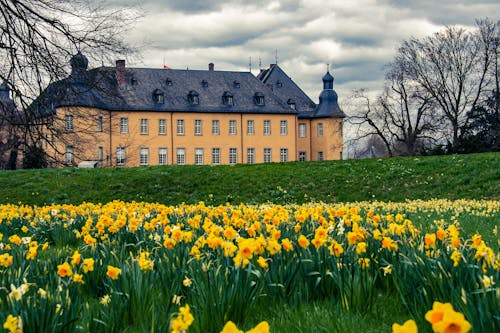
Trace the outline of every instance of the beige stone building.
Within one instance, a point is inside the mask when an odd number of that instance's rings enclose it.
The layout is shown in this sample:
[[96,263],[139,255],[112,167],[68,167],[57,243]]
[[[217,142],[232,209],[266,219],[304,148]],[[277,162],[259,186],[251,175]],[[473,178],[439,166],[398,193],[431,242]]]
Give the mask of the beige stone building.
[[207,70],[186,70],[135,68],[127,68],[123,60],[116,61],[116,67],[103,67],[87,70],[88,60],[80,53],[71,59],[72,73],[67,79],[50,85],[31,107],[50,121],[43,145],[54,166],[60,165],[75,166],[84,161],[95,161],[101,166],[125,166],[198,164],[205,165],[276,162],[342,159],[343,140],[342,131],[344,114],[338,106],[336,93],[333,89],[333,78],[328,72],[323,78],[323,89],[317,106],[276,64],[265,70],[256,77],[249,72],[216,71],[212,63]]

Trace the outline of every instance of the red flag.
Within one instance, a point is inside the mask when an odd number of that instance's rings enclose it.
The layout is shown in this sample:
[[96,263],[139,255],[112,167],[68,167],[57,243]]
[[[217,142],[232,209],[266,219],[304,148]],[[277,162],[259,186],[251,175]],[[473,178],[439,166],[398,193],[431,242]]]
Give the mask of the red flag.
[[165,65],[163,65],[163,68],[166,69],[171,69],[169,66]]

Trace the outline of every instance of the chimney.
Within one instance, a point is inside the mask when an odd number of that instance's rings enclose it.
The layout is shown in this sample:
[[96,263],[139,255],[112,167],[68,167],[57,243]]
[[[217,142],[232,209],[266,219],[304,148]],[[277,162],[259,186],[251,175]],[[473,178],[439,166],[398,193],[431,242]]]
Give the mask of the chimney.
[[126,82],[126,75],[125,64],[125,60],[117,60],[116,63],[116,75],[117,81],[120,86],[124,85]]
[[214,71],[214,63],[209,63],[208,66],[209,71]]

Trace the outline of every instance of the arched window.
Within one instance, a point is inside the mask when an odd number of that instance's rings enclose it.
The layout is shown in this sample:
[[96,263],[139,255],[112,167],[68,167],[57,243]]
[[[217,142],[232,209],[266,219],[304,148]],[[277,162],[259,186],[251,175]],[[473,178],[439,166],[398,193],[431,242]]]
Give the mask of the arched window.
[[225,91],[222,97],[223,104],[226,105],[230,106],[234,105],[233,94],[231,92]]
[[287,103],[291,109],[296,110],[296,102],[292,99],[288,99]]
[[188,96],[188,100],[189,104],[194,105],[198,105],[199,103],[199,94],[195,91],[193,90],[189,92],[187,98]]
[[170,78],[166,78],[166,81],[165,82],[167,86],[172,86],[173,84],[172,80]]
[[157,89],[153,92],[152,96],[153,100],[156,104],[164,104],[164,94],[161,90]]
[[256,92],[254,96],[254,101],[257,106],[263,106],[265,105],[264,98],[264,94],[260,92]]
[[202,87],[204,88],[208,87],[208,82],[209,81],[203,80],[201,82]]

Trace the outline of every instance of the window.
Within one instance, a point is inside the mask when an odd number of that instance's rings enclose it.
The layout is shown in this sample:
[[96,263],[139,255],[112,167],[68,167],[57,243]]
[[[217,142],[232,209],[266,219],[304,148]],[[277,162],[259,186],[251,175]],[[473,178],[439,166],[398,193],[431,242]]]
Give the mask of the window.
[[291,109],[296,110],[296,104],[294,100],[292,99],[288,99],[287,103]]
[[318,123],[317,126],[317,136],[319,137],[323,136],[323,123]]
[[202,120],[198,119],[197,118],[194,122],[194,135],[198,135],[198,136],[202,135]]
[[255,135],[255,125],[254,120],[247,120],[247,135]]
[[263,93],[259,92],[256,92],[254,96],[254,101],[257,106],[265,106],[264,97]]
[[307,136],[306,131],[306,123],[299,123],[298,130],[299,134],[298,132],[299,137],[305,137]]
[[271,135],[271,120],[264,120],[264,132],[263,130],[264,135]]
[[127,134],[128,132],[128,118],[124,117],[120,118],[120,133],[123,134]]
[[167,126],[166,119],[159,119],[158,128],[158,134],[161,135],[166,135],[167,133]]
[[286,120],[281,120],[280,123],[280,135],[287,135],[288,133],[288,121]]
[[103,161],[103,148],[104,147],[100,146],[98,148],[98,161]]
[[216,165],[220,164],[220,148],[212,148],[212,164]]
[[69,145],[70,146],[66,146],[65,155],[65,161],[67,165],[73,165],[74,161],[74,147]]
[[208,88],[208,81],[204,80],[202,80],[201,83],[202,87],[206,88],[207,86]]
[[343,153],[341,150],[339,154],[339,159],[342,160],[343,158]]
[[149,123],[148,119],[144,118],[143,118],[141,119],[140,120],[140,134],[143,135],[147,135],[149,131]]
[[264,148],[264,163],[268,163],[272,162],[272,152],[271,148]]
[[255,148],[247,148],[247,162],[248,164],[252,164],[255,163]]
[[177,136],[178,135],[183,135],[185,134],[184,121],[183,119],[178,119],[176,123]]
[[198,105],[199,103],[199,94],[195,91],[190,91],[188,94],[188,100],[189,104],[194,105]]
[[236,135],[237,133],[237,124],[236,120],[229,120],[229,135]]
[[172,80],[170,78],[166,78],[166,81],[165,82],[167,86],[172,86],[173,84]]
[[168,152],[167,148],[159,148],[158,153],[158,164],[161,165],[167,165]]
[[324,160],[324,156],[323,151],[319,151],[318,154],[318,159],[319,161],[323,161]]
[[283,83],[279,80],[277,80],[276,85],[277,88],[281,88],[283,85]]
[[225,91],[222,97],[223,104],[228,106],[232,106],[234,104],[233,101],[233,95],[229,92]]
[[203,159],[204,155],[203,148],[195,148],[195,156],[194,154],[195,161],[195,165],[203,165]]
[[73,115],[69,114],[70,115],[65,115],[65,130],[68,132],[73,132],[74,130],[74,126],[73,117],[74,119]]
[[220,121],[218,120],[212,120],[212,135],[220,135]]
[[176,164],[179,165],[185,165],[186,161],[186,153],[185,148],[177,148],[176,160]]
[[136,78],[132,77],[131,80],[131,85],[138,85],[138,80]]
[[339,124],[339,136],[343,136],[343,124],[341,121]]
[[234,88],[239,89],[240,87],[240,82],[235,80],[233,83]]
[[299,154],[299,161],[306,161],[306,152],[304,151],[300,151]]
[[237,162],[237,148],[229,148],[229,164],[236,164]]
[[103,132],[103,116],[99,115],[101,116],[98,116],[97,121],[97,126],[98,132]]
[[126,162],[126,156],[125,147],[117,147],[116,150],[116,165],[119,166],[124,166]]
[[149,148],[140,148],[140,165],[143,166],[149,165]]
[[280,148],[280,162],[288,162],[288,149],[286,148]]
[[164,93],[160,90],[156,89],[153,93],[153,101],[157,104],[164,104]]

